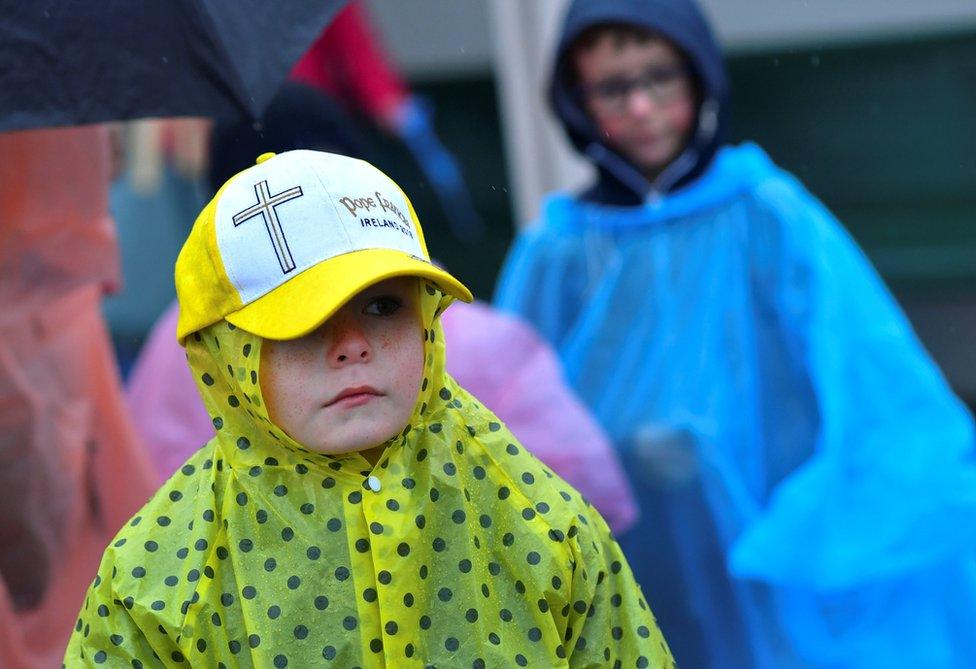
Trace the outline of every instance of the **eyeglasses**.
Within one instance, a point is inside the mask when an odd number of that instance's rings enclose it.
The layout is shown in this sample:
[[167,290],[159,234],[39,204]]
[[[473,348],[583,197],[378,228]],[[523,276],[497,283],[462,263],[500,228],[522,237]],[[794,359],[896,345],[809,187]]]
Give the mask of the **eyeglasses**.
[[669,67],[652,67],[639,76],[631,78],[615,77],[579,87],[582,95],[590,101],[599,112],[619,114],[625,111],[632,92],[638,90],[659,104],[671,103],[688,94],[688,69],[680,65]]

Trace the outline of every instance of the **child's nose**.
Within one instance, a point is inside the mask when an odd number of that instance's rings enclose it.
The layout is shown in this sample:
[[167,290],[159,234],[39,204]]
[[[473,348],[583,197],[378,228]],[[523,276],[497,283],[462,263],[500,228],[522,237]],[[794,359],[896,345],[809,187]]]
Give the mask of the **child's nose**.
[[626,107],[630,114],[638,116],[644,116],[657,110],[660,105],[647,89],[636,87],[627,94]]
[[363,330],[355,320],[351,319],[337,324],[327,353],[329,364],[334,367],[338,367],[372,360],[372,348]]

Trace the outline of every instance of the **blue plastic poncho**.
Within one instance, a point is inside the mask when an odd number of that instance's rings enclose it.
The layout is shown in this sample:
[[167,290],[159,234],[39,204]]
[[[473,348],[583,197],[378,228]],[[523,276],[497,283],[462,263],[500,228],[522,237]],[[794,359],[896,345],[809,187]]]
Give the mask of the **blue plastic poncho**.
[[[976,667],[976,562],[976,474],[972,417],[952,393],[868,261],[831,214],[792,177],[774,166],[758,147],[722,148],[700,179],[653,204],[612,208],[556,194],[546,202],[541,223],[521,235],[502,270],[497,303],[530,319],[559,350],[572,384],[601,420],[622,453],[643,504],[644,521],[620,541],[682,665],[717,667]],[[702,632],[702,657],[683,659],[669,624],[669,595]],[[670,545],[649,542],[662,523],[670,527]]]

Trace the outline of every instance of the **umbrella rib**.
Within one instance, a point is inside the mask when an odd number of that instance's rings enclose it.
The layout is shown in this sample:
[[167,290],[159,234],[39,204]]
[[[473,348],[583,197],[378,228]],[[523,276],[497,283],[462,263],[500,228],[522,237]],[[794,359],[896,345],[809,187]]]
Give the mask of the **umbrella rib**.
[[258,119],[260,113],[255,109],[253,99],[248,94],[244,82],[231,57],[231,53],[222,37],[213,17],[202,0],[189,0],[200,18],[200,22],[205,28],[212,43],[218,50],[224,64],[229,72],[233,99],[248,116],[252,120]]

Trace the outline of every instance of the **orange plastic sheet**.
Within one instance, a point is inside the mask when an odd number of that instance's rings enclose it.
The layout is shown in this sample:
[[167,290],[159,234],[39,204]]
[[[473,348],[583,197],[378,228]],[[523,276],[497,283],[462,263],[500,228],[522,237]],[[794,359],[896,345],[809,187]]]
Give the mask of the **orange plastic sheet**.
[[100,311],[102,293],[117,284],[118,259],[108,201],[109,154],[107,132],[102,126],[0,134],[0,484],[5,506],[0,518],[0,668],[58,667],[78,609],[106,544],[126,519],[147,499],[152,489],[152,472],[125,412],[115,360]]

